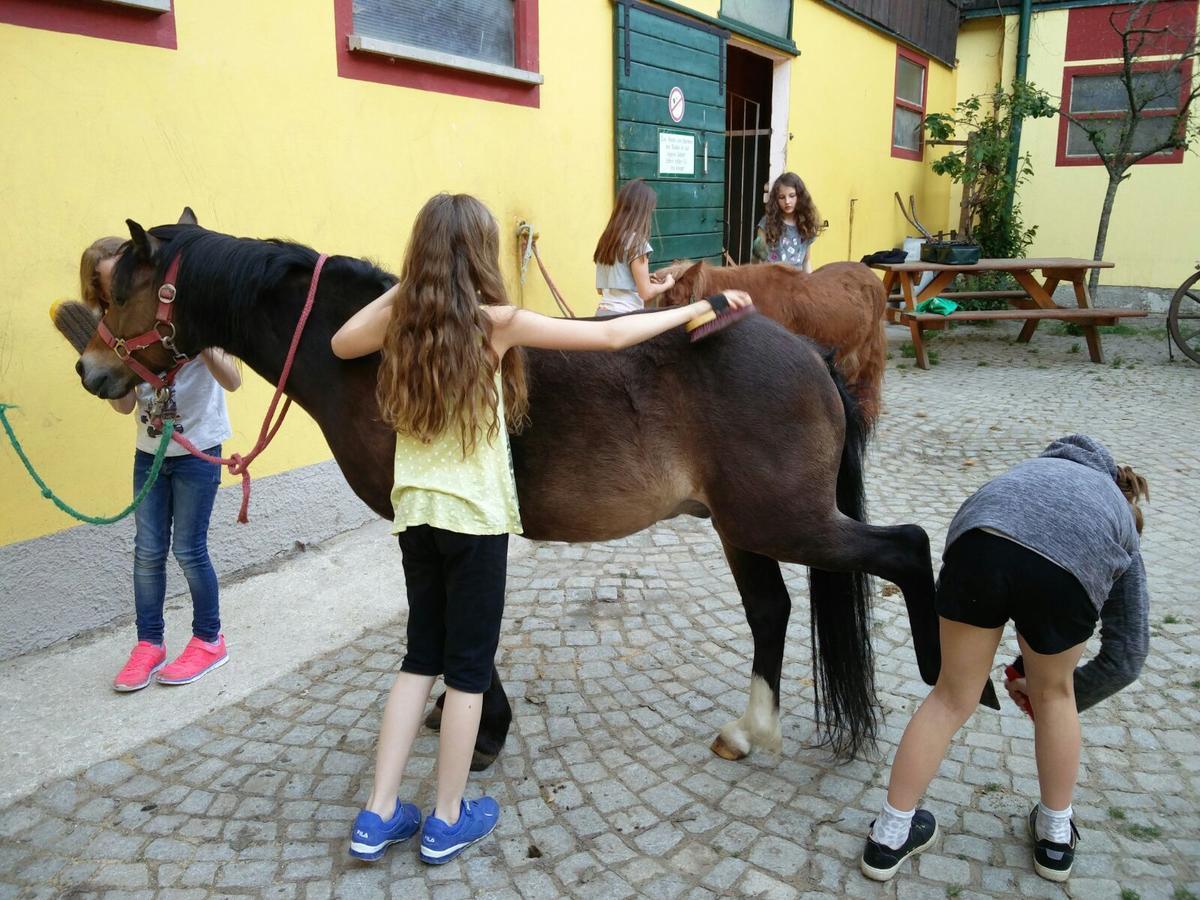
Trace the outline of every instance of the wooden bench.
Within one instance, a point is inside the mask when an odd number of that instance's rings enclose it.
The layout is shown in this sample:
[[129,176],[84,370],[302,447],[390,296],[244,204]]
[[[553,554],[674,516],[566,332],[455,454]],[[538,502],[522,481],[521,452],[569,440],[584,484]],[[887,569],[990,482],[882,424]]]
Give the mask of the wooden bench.
[[[888,303],[886,321],[909,326],[918,368],[927,369],[929,365],[922,338],[922,331],[944,329],[949,321],[1023,320],[1025,324],[1017,338],[1018,342],[1028,342],[1043,318],[1079,323],[1087,342],[1092,362],[1104,362],[1099,327],[1116,324],[1121,318],[1145,316],[1143,311],[1093,308],[1085,281],[1088,270],[1099,268],[1112,268],[1113,263],[1072,258],[1032,258],[1028,259],[982,259],[970,266],[953,266],[924,262],[880,263],[873,266],[884,271],[884,287],[895,304]],[[1002,299],[1014,309],[957,311],[946,316],[915,311],[918,304],[937,295],[951,299]],[[1007,272],[1020,286],[1022,290],[968,291],[945,291],[956,275]],[[1063,282],[1073,285],[1078,306],[1074,308],[1059,306],[1052,299],[1053,291]],[[933,279],[918,292],[914,285],[926,273],[933,273]],[[1038,270],[1045,280],[1040,283],[1034,274]],[[900,289],[892,299],[893,288]]]

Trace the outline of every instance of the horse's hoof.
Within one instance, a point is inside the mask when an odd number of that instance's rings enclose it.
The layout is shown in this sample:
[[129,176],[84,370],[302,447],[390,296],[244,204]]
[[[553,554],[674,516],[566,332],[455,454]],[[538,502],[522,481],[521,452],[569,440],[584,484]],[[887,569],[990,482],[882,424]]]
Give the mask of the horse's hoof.
[[495,761],[498,754],[494,753],[485,753],[477,749],[473,754],[470,770],[476,772],[488,769]]
[[440,731],[442,715],[442,708],[436,704],[426,717],[424,721],[425,726],[434,731]]
[[710,749],[713,753],[722,758],[731,761],[736,761],[746,757],[747,753],[742,751],[726,742],[719,733],[711,745]]

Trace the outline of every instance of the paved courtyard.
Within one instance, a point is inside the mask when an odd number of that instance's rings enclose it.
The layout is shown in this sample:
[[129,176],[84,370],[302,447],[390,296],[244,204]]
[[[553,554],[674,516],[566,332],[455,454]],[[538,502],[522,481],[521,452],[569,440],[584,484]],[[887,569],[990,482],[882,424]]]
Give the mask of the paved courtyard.
[[[969,491],[1064,433],[1086,430],[1147,476],[1152,489],[1144,544],[1153,600],[1151,653],[1139,683],[1083,715],[1084,753],[1075,807],[1082,834],[1075,874],[1064,889],[1033,875],[1023,820],[1037,794],[1030,723],[1006,701],[1000,714],[982,708],[966,725],[926,797],[942,828],[938,844],[884,887],[859,875],[857,859],[900,733],[926,689],[918,679],[899,596],[880,584],[874,630],[884,722],[878,758],[845,764],[814,748],[808,617],[803,569],[785,568],[795,602],[784,672],[783,751],[727,763],[707,750],[718,727],[744,710],[752,645],[737,595],[708,523],[682,519],[604,546],[527,545],[514,559],[499,663],[516,715],[507,745],[493,770],[473,776],[469,790],[497,796],[504,814],[495,836],[446,867],[424,867],[408,844],[371,866],[346,856],[348,826],[367,792],[379,712],[403,650],[403,617],[266,684],[241,700],[69,777],[57,779],[0,811],[0,896],[351,897],[983,897],[1183,898],[1200,896],[1200,591],[1195,536],[1200,497],[1200,368],[1186,361],[1168,364],[1164,341],[1157,334],[1106,335],[1107,365],[1090,365],[1079,339],[1047,329],[1028,346],[1009,343],[1014,331],[1001,326],[935,339],[936,367],[915,371],[894,333],[883,416],[871,454],[869,492],[872,521],[921,523],[939,552],[949,518]],[[431,806],[436,736],[423,733],[409,768],[411,798]],[[237,678],[237,657],[213,678]],[[1016,652],[1010,632],[1002,652]]]

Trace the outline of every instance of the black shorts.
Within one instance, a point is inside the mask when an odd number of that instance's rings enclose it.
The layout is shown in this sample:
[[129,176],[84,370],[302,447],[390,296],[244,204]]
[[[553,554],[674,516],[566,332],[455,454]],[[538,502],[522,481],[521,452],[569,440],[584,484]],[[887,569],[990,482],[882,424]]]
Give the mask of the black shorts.
[[407,628],[408,647],[400,670],[426,676],[443,675],[446,686],[468,693],[484,693],[490,685],[503,614],[506,579],[508,535],[466,535],[420,524],[397,534],[402,553],[409,608]]
[[1099,617],[1096,609],[1077,578],[1045,557],[1011,540],[977,529],[966,532],[947,548],[938,580],[936,606],[939,615],[950,620],[982,628],[999,628],[1012,618],[1018,632],[1036,653],[1057,654],[1086,641],[1092,634]]

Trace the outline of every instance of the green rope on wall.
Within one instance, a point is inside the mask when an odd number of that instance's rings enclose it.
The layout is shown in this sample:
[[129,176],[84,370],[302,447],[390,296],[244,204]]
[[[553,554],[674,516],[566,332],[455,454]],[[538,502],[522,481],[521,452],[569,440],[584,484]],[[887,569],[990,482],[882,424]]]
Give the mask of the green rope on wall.
[[15,405],[0,402],[0,421],[13,447],[29,474],[41,490],[42,496],[52,501],[59,509],[78,520],[89,524],[102,525],[112,524],[124,518],[134,511],[148,493],[158,476],[176,424],[173,419],[164,420],[164,431],[146,481],[131,503],[119,513],[109,516],[92,516],[81,513],[59,498],[37,473],[16,436],[7,416],[7,410],[19,408]]

